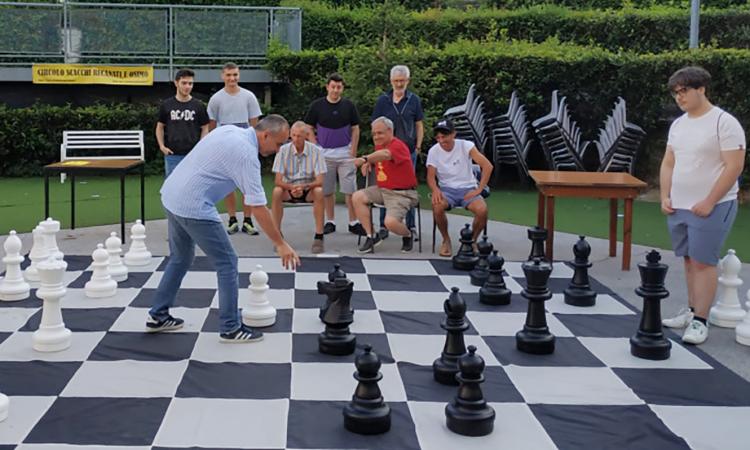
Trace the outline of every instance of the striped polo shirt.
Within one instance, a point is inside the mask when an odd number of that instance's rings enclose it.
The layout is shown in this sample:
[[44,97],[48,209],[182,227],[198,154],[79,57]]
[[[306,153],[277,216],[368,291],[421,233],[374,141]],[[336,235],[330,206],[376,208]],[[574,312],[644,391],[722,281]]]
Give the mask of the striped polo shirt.
[[218,127],[201,140],[166,179],[160,191],[163,205],[171,213],[182,217],[215,221],[221,221],[215,204],[237,188],[244,193],[244,203],[253,206],[261,206],[267,203],[265,193],[261,181],[261,169],[258,153],[258,141],[254,128],[244,129],[233,126]]
[[327,172],[327,167],[320,148],[316,145],[306,140],[302,154],[297,152],[292,142],[283,145],[275,157],[272,172],[282,174],[284,183],[297,184],[312,183],[316,176]]

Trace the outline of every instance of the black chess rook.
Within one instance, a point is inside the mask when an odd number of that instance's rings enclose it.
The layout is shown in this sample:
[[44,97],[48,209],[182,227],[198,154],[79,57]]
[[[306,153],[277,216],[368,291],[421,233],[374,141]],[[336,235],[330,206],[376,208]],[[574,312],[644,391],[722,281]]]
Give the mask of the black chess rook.
[[545,244],[547,237],[547,230],[538,226],[531,227],[527,231],[528,239],[531,240],[532,244],[531,250],[529,255],[528,260],[531,261],[535,258],[540,258],[544,260],[546,258],[545,251]]
[[474,243],[473,232],[469,224],[465,224],[464,228],[460,232],[460,242],[461,244],[457,253],[452,259],[453,268],[457,270],[469,271],[473,270],[479,260],[478,256],[474,253],[473,245]]
[[460,385],[457,395],[445,408],[446,422],[447,427],[452,431],[459,434],[469,436],[484,436],[492,433],[494,427],[495,411],[485,400],[480,385],[484,380],[483,372],[485,367],[485,362],[476,352],[476,346],[470,345],[467,353],[459,359],[459,373],[456,377]]
[[474,268],[470,273],[470,282],[472,285],[480,287],[484,285],[489,275],[489,267],[487,261],[493,250],[493,244],[488,241],[487,236],[483,236],[482,240],[477,245],[479,255],[478,260]]
[[479,292],[479,302],[491,305],[506,305],[510,304],[512,295],[511,291],[507,288],[502,275],[504,262],[504,258],[498,255],[498,251],[494,250],[492,255],[488,259],[489,272],[488,277],[484,285]]
[[358,384],[350,402],[345,407],[343,411],[345,429],[355,433],[368,435],[385,433],[391,428],[391,411],[389,406],[385,403],[378,385],[383,376],[380,371],[381,363],[379,358],[370,345],[365,345],[364,350],[355,360],[356,371],[353,376],[357,380]]
[[596,301],[596,292],[591,289],[588,272],[589,269],[592,265],[589,260],[591,248],[584,236],[579,236],[579,239],[573,248],[574,256],[574,260],[572,264],[574,268],[574,274],[568,287],[564,291],[564,302],[569,305],[585,307],[594,306]]
[[643,299],[644,303],[638,331],[630,339],[631,354],[640,358],[652,360],[664,360],[670,358],[671,348],[671,342],[665,338],[662,327],[661,312],[661,300],[669,296],[669,292],[665,288],[664,282],[668,269],[667,265],[660,263],[661,257],[657,250],[653,250],[646,255],[646,263],[638,264],[639,272],[641,279],[641,286],[635,289],[635,293]]
[[321,319],[325,324],[325,330],[318,336],[319,349],[320,353],[335,355],[348,355],[354,352],[356,345],[356,336],[350,332],[349,327],[353,321],[353,312],[351,308],[351,299],[353,292],[354,283],[346,277],[345,273],[336,267],[333,272],[333,276],[329,273],[329,281],[319,281],[317,285],[318,293],[326,295],[326,305]]
[[551,264],[544,262],[539,258],[534,258],[533,262],[525,262],[522,267],[525,275],[527,287],[522,291],[521,295],[528,300],[528,307],[526,321],[522,330],[516,333],[516,344],[519,351],[532,354],[550,354],[554,352],[555,346],[555,336],[551,334],[547,325],[544,302],[553,296],[548,288],[548,282],[552,269]]
[[458,359],[466,353],[466,348],[464,340],[464,332],[470,327],[465,319],[466,309],[466,304],[461,296],[457,287],[452,287],[450,297],[444,301],[444,310],[446,314],[446,318],[442,321],[441,326],[447,332],[445,344],[441,356],[433,362],[433,374],[436,381],[442,384],[451,385],[459,384],[456,378],[459,369],[458,364]]

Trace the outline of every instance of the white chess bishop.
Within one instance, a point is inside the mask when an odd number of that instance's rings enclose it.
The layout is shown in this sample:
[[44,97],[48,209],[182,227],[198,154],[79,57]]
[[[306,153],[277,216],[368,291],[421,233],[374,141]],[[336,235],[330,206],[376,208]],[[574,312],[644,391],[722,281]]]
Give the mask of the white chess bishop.
[[44,221],[40,222],[39,225],[43,230],[45,244],[49,253],[53,254],[56,259],[63,260],[64,254],[59,249],[56,240],[56,235],[60,230],[60,222],[49,217]]
[[24,276],[27,281],[35,285],[40,281],[39,275],[37,269],[37,265],[48,257],[49,252],[46,246],[44,231],[41,226],[37,226],[32,230],[33,242],[29,255],[31,263],[24,272]]
[[30,286],[24,279],[20,266],[25,257],[20,254],[22,246],[21,240],[16,234],[16,230],[11,230],[9,235],[3,245],[5,253],[3,260],[6,269],[5,276],[0,281],[0,300],[7,301],[18,301],[30,297]]
[[128,276],[128,268],[124,265],[121,257],[122,249],[122,244],[116,232],[112,232],[105,242],[106,249],[109,255],[108,267],[108,271],[113,280],[119,282],[127,280]]
[[72,332],[66,328],[63,321],[60,300],[67,293],[62,281],[67,267],[67,263],[51,255],[44,261],[40,262],[37,268],[40,276],[40,287],[35,294],[44,301],[41,322],[38,330],[33,333],[32,340],[34,350],[42,352],[55,352],[64,350],[70,347],[72,339]]
[[146,235],[145,227],[139,218],[131,228],[131,242],[129,250],[124,256],[124,261],[127,266],[141,266],[148,265],[152,259],[152,255],[148,250],[145,243]]
[[117,289],[117,282],[113,280],[108,271],[109,262],[109,254],[104,248],[103,244],[99,243],[92,254],[93,264],[92,262],[93,272],[91,278],[84,286],[85,295],[90,298],[101,298],[115,296]]
[[276,310],[270,303],[267,298],[268,284],[268,274],[262,270],[262,265],[257,265],[256,270],[250,274],[249,301],[247,307],[243,308],[242,315],[243,323],[251,327],[267,327],[273,325],[276,319]]
[[719,287],[719,295],[717,303],[710,309],[709,318],[710,323],[719,327],[734,328],[743,320],[745,313],[740,303],[738,295],[738,289],[744,282],[738,277],[741,269],[741,263],[734,250],[730,249],[725,257],[721,259],[718,266],[721,274],[718,279]]

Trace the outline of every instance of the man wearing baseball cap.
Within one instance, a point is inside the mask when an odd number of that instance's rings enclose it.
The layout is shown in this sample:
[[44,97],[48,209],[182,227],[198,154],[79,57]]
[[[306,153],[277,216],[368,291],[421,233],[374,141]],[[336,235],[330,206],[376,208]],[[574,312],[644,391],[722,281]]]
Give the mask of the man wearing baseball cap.
[[[441,119],[435,125],[433,129],[437,143],[429,151],[426,164],[427,168],[427,183],[432,192],[432,202],[433,218],[443,238],[439,253],[440,256],[448,257],[452,256],[452,245],[448,232],[447,211],[455,207],[465,208],[474,214],[473,229],[473,236],[475,240],[486,226],[487,220],[487,206],[481,194],[489,181],[493,168],[492,163],[478,150],[473,142],[456,138],[455,126],[450,119]],[[474,163],[481,168],[481,178],[478,182],[473,167]]]

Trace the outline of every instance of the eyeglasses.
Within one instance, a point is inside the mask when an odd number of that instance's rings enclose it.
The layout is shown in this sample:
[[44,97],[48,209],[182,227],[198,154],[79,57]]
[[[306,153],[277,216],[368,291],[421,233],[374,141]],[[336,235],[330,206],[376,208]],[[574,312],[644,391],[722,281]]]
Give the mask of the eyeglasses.
[[679,96],[684,95],[691,89],[693,89],[690,87],[684,87],[677,89],[673,90],[670,92],[672,96],[672,97],[676,98]]

